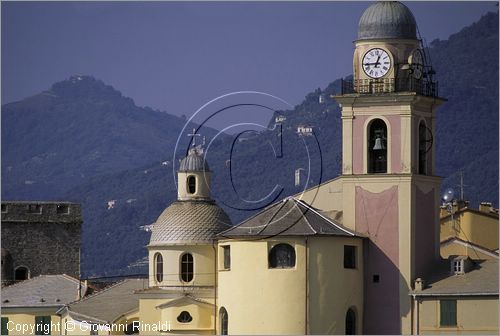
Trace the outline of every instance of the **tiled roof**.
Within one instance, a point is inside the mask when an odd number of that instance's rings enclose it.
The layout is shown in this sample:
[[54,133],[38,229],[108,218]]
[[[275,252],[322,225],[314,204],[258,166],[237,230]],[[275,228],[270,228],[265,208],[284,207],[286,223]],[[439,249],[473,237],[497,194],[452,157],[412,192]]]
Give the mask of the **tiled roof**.
[[112,323],[120,316],[139,308],[139,297],[133,292],[147,287],[148,283],[147,279],[127,279],[118,283],[79,301],[69,304],[67,308],[71,317],[77,320],[89,322],[89,318],[94,321],[99,322]]
[[231,228],[219,234],[219,238],[230,237],[243,237],[247,236],[258,237],[269,237],[278,235],[285,236],[308,236],[317,235],[354,236],[359,236],[358,234],[344,227],[339,223],[325,216],[319,211],[303,201],[295,199],[290,197],[272,205],[238,225]]
[[[42,275],[2,288],[1,294],[2,308],[15,307],[54,307],[61,306],[79,299],[79,281],[67,275]],[[86,288],[82,283],[82,296],[85,292]]]
[[226,229],[231,226],[231,221],[225,212],[212,201],[175,201],[161,214],[152,229],[152,233],[149,246],[165,244],[206,243],[210,243],[218,233]]
[[450,275],[450,265],[449,261],[445,260],[439,270],[434,275],[430,277],[429,281],[425,281],[425,288],[421,291],[413,291],[412,294],[420,296],[431,296],[444,295],[455,296],[478,295],[498,295],[499,291],[499,267],[498,260],[494,259],[478,263],[475,268],[461,275]]

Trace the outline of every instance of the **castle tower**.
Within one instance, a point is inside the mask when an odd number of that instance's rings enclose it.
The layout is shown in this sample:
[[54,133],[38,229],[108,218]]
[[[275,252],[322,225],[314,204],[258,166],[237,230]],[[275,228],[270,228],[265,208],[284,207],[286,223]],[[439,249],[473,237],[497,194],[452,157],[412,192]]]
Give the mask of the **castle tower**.
[[159,321],[170,321],[171,333],[213,333],[215,328],[216,244],[215,235],[232,225],[229,218],[210,196],[210,184],[211,172],[199,147],[193,147],[181,162],[178,172],[178,199],[165,209],[153,225],[151,238],[148,246],[149,254],[149,288],[139,293],[140,301],[141,321],[153,324]]
[[434,141],[436,109],[443,101],[437,94],[437,85],[432,78],[433,72],[426,62],[417,33],[416,22],[410,10],[404,5],[395,1],[381,1],[372,5],[365,11],[360,20],[353,60],[354,72],[353,80],[343,82],[341,95],[335,97],[342,107],[343,141],[343,164],[342,168],[343,208],[344,224],[369,237],[365,251],[365,271],[364,334],[393,334],[410,333],[410,298],[408,294],[416,277],[423,277],[439,257],[439,230],[438,211],[440,178],[434,176],[435,166],[435,145]]

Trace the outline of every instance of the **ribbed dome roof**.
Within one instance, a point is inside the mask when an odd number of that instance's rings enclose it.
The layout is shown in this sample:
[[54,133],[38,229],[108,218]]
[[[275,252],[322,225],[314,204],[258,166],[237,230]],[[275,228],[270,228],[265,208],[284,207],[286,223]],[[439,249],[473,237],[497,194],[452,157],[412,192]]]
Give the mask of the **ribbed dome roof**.
[[196,148],[191,148],[187,156],[181,160],[180,164],[179,171],[209,171],[209,167],[207,162],[206,161]]
[[414,17],[410,10],[403,4],[397,1],[379,1],[365,10],[359,22],[358,31],[358,40],[369,39],[392,38],[405,39],[416,39],[416,22]]
[[230,219],[224,211],[212,201],[176,201],[163,211],[152,228],[152,233],[150,241],[150,246],[166,244],[208,243],[211,243],[217,234],[227,229],[232,225]]

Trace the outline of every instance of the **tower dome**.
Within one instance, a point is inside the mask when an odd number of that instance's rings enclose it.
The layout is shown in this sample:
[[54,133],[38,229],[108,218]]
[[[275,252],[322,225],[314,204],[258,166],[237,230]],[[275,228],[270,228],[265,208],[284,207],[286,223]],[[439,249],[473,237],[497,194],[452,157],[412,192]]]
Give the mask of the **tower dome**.
[[416,34],[416,22],[414,17],[410,10],[403,4],[397,1],[379,1],[367,8],[360,19],[358,29],[358,40],[383,39],[417,39]]
[[180,164],[179,171],[199,171],[206,172],[210,171],[208,164],[201,154],[201,151],[196,148],[191,148],[189,151],[187,156],[181,160]]

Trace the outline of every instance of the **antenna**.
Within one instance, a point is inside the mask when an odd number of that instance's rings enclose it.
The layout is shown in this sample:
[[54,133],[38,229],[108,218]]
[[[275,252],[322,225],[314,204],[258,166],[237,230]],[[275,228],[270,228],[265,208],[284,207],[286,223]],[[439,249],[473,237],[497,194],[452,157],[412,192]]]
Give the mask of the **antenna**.
[[463,202],[465,200],[464,195],[464,187],[468,186],[465,184],[464,183],[464,172],[462,171],[459,172],[460,176],[460,184],[458,185],[460,188],[460,198]]

